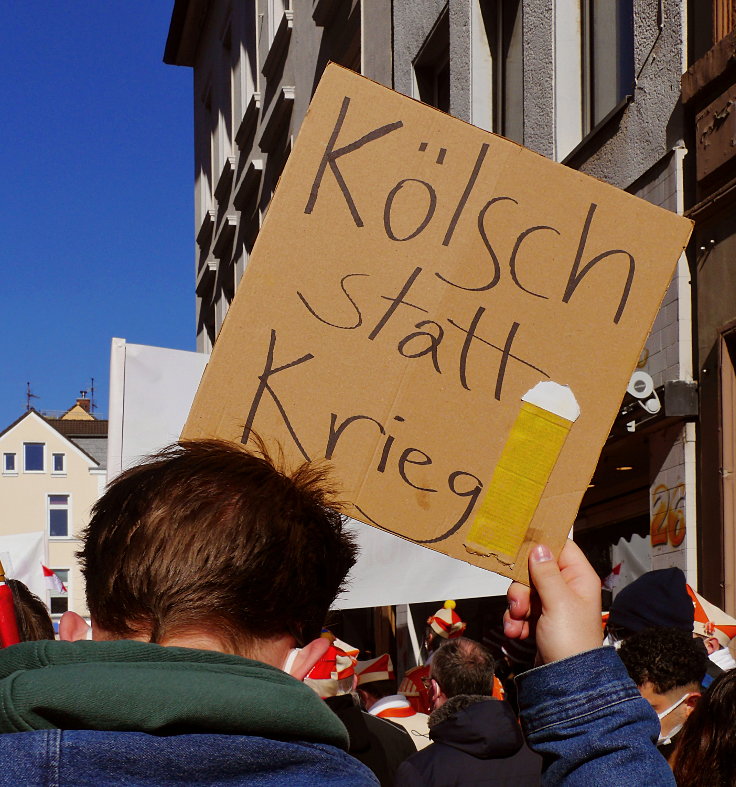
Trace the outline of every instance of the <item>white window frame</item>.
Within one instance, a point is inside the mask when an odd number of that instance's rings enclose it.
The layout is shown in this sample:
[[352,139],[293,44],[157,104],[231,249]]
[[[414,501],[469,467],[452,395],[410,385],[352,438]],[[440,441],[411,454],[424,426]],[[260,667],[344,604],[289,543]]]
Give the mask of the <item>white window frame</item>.
[[555,82],[554,91],[555,113],[555,160],[560,161],[578,145],[583,137],[583,88],[582,51],[582,12],[580,0],[558,0],[555,4]]
[[[523,51],[522,0],[510,3],[505,0],[474,0],[471,10],[471,122],[475,125],[519,142],[523,143],[523,103],[521,91],[514,90],[523,83]],[[513,79],[519,84],[511,85]]]
[[[66,457],[66,453],[62,452],[55,451],[51,453],[51,474],[57,476],[66,475],[67,471]],[[62,466],[60,470],[55,469],[55,459],[57,456],[61,456],[61,464]]]
[[267,4],[268,22],[268,43],[270,47],[286,10],[289,10],[290,6],[289,0],[268,0]]
[[[18,475],[18,459],[17,452],[8,451],[3,452],[3,456],[2,475],[10,475],[14,476]],[[7,464],[7,457],[13,456],[14,465],[14,469],[8,469]]]
[[[70,493],[66,492],[56,492],[52,493],[48,493],[46,497],[46,530],[49,539],[54,541],[69,540],[73,538],[72,531],[72,497]],[[63,536],[55,536],[51,534],[51,510],[67,510],[67,534]],[[51,498],[57,496],[66,496],[67,500],[66,506],[51,503]]]
[[[31,441],[23,442],[23,472],[30,474],[41,474],[45,473],[47,464],[47,451],[45,442]],[[26,447],[32,445],[40,445],[42,448],[42,464],[43,466],[41,470],[29,470],[26,466]]]
[[[619,69],[629,51],[622,46],[624,40],[617,37],[625,31],[618,18],[615,30],[608,31],[605,24],[590,16],[596,0],[555,0],[555,85],[554,89],[555,111],[555,159],[561,162],[613,115],[620,110],[630,98],[630,93],[618,94],[625,89],[633,91],[635,83],[633,49],[629,63],[632,69],[632,85],[616,84],[615,91],[618,95],[614,101],[603,101],[602,109],[595,106],[597,98],[605,97],[605,92],[596,81],[601,76],[595,72],[600,71],[609,79],[614,70],[617,81],[620,76]],[[615,51],[597,48],[595,44],[596,34],[603,32],[603,37],[615,43]],[[618,7],[610,0],[605,0],[606,11]],[[615,70],[606,59],[606,55],[614,60]]]
[[[67,579],[65,580],[59,577],[67,589],[66,593],[57,592],[47,588],[47,604],[50,615],[53,620],[58,620],[64,612],[69,610],[69,603],[71,596],[71,579],[72,573],[69,567],[60,568],[50,567],[51,571],[58,575],[61,572],[67,572]],[[67,602],[67,609],[62,612],[51,612],[51,602],[52,598],[64,598]]]

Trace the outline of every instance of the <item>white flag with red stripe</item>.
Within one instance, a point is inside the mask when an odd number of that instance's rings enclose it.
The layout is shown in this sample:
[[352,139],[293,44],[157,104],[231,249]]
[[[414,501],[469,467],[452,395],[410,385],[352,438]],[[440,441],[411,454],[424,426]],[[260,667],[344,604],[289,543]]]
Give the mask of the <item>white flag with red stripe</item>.
[[611,573],[607,577],[602,580],[601,585],[603,589],[611,591],[618,585],[623,561],[614,566]]
[[47,588],[53,592],[64,593],[68,592],[66,587],[57,574],[43,564],[42,565],[43,572]]

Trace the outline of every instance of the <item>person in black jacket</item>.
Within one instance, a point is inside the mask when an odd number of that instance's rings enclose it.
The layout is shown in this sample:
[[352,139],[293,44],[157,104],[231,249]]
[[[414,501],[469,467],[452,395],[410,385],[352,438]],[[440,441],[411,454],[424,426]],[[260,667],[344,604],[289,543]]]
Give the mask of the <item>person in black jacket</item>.
[[343,723],[349,733],[349,746],[348,753],[364,764],[376,775],[382,787],[392,787],[397,770],[401,762],[417,751],[411,737],[404,728],[388,720],[372,716],[361,709],[354,692],[356,687],[355,658],[350,655],[355,649],[335,638],[327,650],[310,671],[304,680],[325,702]]
[[429,720],[431,745],[409,758],[398,768],[395,787],[414,785],[512,785],[516,787],[536,786],[541,783],[541,758],[527,747],[516,718],[508,703],[492,698],[494,663],[491,654],[480,644],[466,638],[459,638],[443,644],[432,659],[430,691],[434,708]]

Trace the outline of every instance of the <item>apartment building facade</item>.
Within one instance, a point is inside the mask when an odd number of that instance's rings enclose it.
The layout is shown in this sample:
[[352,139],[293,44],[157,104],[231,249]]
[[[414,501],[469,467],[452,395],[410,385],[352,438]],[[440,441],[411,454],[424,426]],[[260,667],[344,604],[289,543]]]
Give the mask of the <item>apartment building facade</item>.
[[[76,555],[81,546],[80,533],[88,522],[91,507],[103,492],[106,481],[105,461],[107,436],[107,421],[96,418],[89,413],[89,400],[83,399],[59,417],[46,417],[31,409],[0,433],[0,542],[10,544],[7,550],[13,566],[5,566],[9,576],[22,579],[44,600],[56,621],[68,609],[87,616],[84,582]],[[66,587],[65,592],[47,586],[43,579],[42,564],[51,569]]]

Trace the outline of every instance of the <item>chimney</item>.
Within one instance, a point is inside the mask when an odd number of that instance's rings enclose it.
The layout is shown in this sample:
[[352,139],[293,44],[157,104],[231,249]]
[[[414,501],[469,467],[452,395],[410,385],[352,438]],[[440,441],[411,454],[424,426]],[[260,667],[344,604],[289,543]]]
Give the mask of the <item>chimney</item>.
[[76,401],[76,405],[82,408],[86,413],[90,413],[90,406],[91,402],[89,398],[78,398]]

